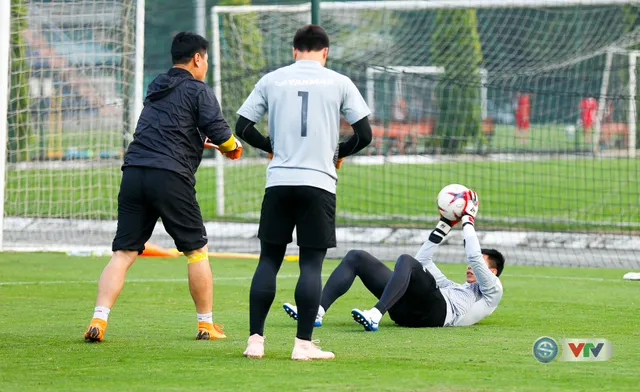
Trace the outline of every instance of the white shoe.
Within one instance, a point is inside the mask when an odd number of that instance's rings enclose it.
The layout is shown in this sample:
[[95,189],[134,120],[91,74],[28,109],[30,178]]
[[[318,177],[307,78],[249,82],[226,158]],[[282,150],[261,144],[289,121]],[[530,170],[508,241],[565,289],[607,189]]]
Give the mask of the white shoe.
[[248,338],[248,344],[246,349],[243,354],[245,356],[249,358],[262,358],[264,355],[264,337],[256,333],[252,335]]
[[[288,315],[293,319],[298,321],[298,315],[297,308],[296,306],[289,303],[284,303],[283,308]],[[319,313],[316,315],[316,319],[314,323],[314,327],[322,327],[323,318]]]
[[323,351],[311,341],[303,340],[295,338],[295,342],[294,347],[291,358],[294,360],[319,360],[334,359],[335,357],[334,353],[326,351]]
[[353,309],[351,312],[353,319],[364,327],[365,331],[373,332],[378,330],[378,321],[375,321],[372,316],[370,310],[364,310],[364,311],[357,309]]

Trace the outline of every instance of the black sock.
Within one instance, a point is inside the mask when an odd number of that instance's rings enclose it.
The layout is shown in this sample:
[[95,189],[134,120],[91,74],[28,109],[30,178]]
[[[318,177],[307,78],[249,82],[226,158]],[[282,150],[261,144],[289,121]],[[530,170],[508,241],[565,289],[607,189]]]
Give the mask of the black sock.
[[283,261],[286,250],[286,244],[272,244],[261,241],[261,252],[259,262],[253,277],[250,292],[250,335],[257,334],[263,336],[264,332],[264,326],[267,315],[275,297],[276,287],[276,277]]
[[315,321],[320,302],[320,298],[322,291],[322,280],[321,276],[323,260],[326,254],[326,249],[320,249],[306,248],[302,247],[300,250],[300,276],[295,291],[295,298],[298,314],[297,333],[296,338],[304,340],[311,340]]

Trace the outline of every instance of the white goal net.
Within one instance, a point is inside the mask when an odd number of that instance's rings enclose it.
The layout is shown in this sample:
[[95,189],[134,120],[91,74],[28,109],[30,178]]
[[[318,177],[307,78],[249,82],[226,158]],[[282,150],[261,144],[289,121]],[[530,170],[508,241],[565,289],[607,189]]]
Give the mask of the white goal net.
[[133,131],[142,102],[142,49],[144,30],[143,2],[134,0],[93,0],[77,1],[55,0],[13,0],[11,6],[9,35],[0,38],[9,44],[9,83],[0,87],[0,92],[8,97],[8,112],[6,126],[1,128],[6,137],[7,146],[3,212],[4,220],[3,240],[5,249],[27,248],[36,249],[97,245],[109,248],[110,239],[98,228],[115,218],[122,156]]
[[[501,248],[513,262],[570,265],[638,266],[640,251],[640,188],[636,130],[637,52],[640,41],[640,2],[618,0],[437,0],[403,1],[321,2],[320,22],[331,38],[328,67],[349,76],[372,105],[373,144],[343,164],[338,187],[338,246],[329,256],[340,256],[355,247],[372,251],[386,259],[417,249],[436,220],[435,196],[446,183],[462,183],[479,191],[482,202],[478,225],[483,246]],[[122,154],[131,136],[142,100],[143,1],[132,0],[15,0],[11,2],[11,29],[0,40],[9,44],[8,80],[0,89],[7,98],[6,146],[2,237],[5,249],[109,249],[114,234]],[[227,120],[233,125],[237,110],[261,75],[291,62],[292,39],[296,29],[311,20],[311,5],[307,3],[298,5],[222,6],[212,8],[206,22],[211,42],[210,64],[213,84]],[[243,159],[235,163],[207,156],[197,174],[197,192],[212,250],[257,252],[257,224],[264,187],[266,156],[247,147]],[[455,234],[444,249],[451,261],[462,261],[462,249]],[[153,241],[168,248],[174,246],[159,222]],[[343,123],[342,134],[348,137],[351,127]]]
[[[604,259],[611,265],[635,263],[640,249],[640,214],[627,193],[640,194],[636,156],[636,71],[632,51],[640,42],[640,9],[637,1],[544,0],[524,1],[503,0],[322,2],[319,21],[331,38],[328,66],[350,77],[372,105],[374,140],[371,146],[344,164],[338,188],[339,255],[356,246],[393,257],[419,245],[437,217],[432,200],[443,185],[459,182],[475,188],[483,198],[480,230],[487,233],[482,245],[513,249],[507,253],[518,261],[572,265],[600,265]],[[310,4],[291,6],[225,6],[212,8],[214,84],[227,120],[235,121],[235,112],[258,79],[267,72],[291,62],[292,38],[297,28],[310,21]],[[257,220],[264,181],[264,160],[252,166],[245,161],[244,166],[225,164],[225,181],[219,176],[217,184],[207,174],[199,194],[217,207],[212,216]],[[226,245],[236,242],[239,250],[247,240],[224,239]],[[345,137],[351,132],[349,124],[342,124]],[[259,151],[248,151],[248,156],[264,157]],[[222,200],[214,189],[225,190]]]

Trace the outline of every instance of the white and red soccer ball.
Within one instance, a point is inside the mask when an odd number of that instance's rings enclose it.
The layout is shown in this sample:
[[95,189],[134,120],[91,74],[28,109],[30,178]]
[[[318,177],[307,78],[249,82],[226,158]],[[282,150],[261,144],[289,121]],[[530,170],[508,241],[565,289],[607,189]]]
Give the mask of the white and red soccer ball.
[[437,199],[438,208],[441,215],[445,218],[451,221],[456,221],[461,218],[465,207],[465,194],[469,189],[463,185],[457,184],[449,184],[442,189],[439,193]]

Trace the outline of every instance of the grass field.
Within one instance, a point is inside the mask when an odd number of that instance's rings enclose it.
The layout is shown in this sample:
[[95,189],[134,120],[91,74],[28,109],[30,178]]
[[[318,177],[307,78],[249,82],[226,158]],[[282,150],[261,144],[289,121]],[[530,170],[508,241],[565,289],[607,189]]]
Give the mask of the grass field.
[[516,150],[533,151],[561,151],[582,150],[590,147],[590,143],[585,143],[584,139],[584,135],[580,128],[577,128],[574,133],[567,133],[567,125],[561,124],[532,124],[528,134],[528,142],[524,145],[516,144],[514,133],[515,125],[496,125],[494,137],[489,146],[495,151]]
[[[575,133],[567,133],[567,124],[532,124],[529,131],[527,144],[517,144],[514,135],[515,125],[496,124],[493,137],[488,146],[493,152],[522,151],[532,152],[539,151],[551,151],[564,152],[588,149],[591,145],[584,142],[584,135],[579,127]],[[42,135],[38,133],[34,134],[27,147],[30,157],[46,156],[48,150],[59,150],[66,151],[70,149],[91,150],[97,157],[101,151],[108,151],[122,149],[122,140],[121,129],[113,129],[93,130],[89,132],[62,130],[60,136],[44,131]],[[432,136],[422,137],[420,144],[427,144]],[[250,155],[257,155],[248,148],[245,154]]]
[[[532,152],[539,151],[551,151],[564,152],[576,150],[583,150],[589,148],[590,144],[585,143],[583,133],[579,130],[572,134],[568,134],[566,130],[567,125],[561,124],[532,124],[530,129],[527,143],[523,145],[517,144],[514,135],[515,125],[497,124],[495,128],[493,137],[488,146],[493,152],[522,151]],[[42,156],[46,156],[48,151],[66,151],[70,149],[91,150],[96,157],[103,151],[122,150],[122,134],[119,128],[95,130],[88,132],[62,130],[60,134],[43,131],[42,135],[38,132],[32,135],[27,147],[29,158],[35,158]],[[417,150],[421,151],[424,146],[433,136],[422,137]],[[248,156],[258,155],[249,148],[244,154]]]
[[[276,299],[266,325],[267,358],[253,361],[242,357],[248,333],[248,292],[255,261],[211,260],[216,280],[214,318],[225,325],[227,340],[207,342],[194,340],[195,316],[186,281],[186,267],[184,259],[140,259],[131,269],[123,292],[111,314],[105,343],[88,345],[81,339],[94,307],[97,280],[106,258],[75,258],[57,254],[30,254],[0,253],[0,390],[5,391],[87,391],[184,390],[247,391],[298,390],[321,391],[350,390],[381,391],[630,391],[638,389],[638,309],[638,283],[621,280],[624,270],[506,266],[502,280],[506,292],[495,314],[472,328],[410,329],[397,327],[385,316],[377,333],[366,333],[350,319],[350,308],[373,306],[374,299],[359,282],[326,313],[325,324],[314,333],[323,348],[335,351],[336,361],[297,363],[289,359],[296,324],[281,311],[282,302],[293,301],[298,265],[286,261],[281,271]],[[610,361],[597,363],[537,362],[530,353],[534,340],[544,335],[556,338],[609,338],[615,351]],[[463,279],[464,265],[443,264],[441,269],[454,280]],[[329,274],[336,262],[326,261],[324,273]]]
[[[531,124],[526,142],[522,144],[516,142],[515,135],[515,125],[496,124],[491,140],[487,140],[484,149],[493,152],[554,152],[563,153],[575,151],[589,151],[591,147],[591,143],[586,143],[582,129],[574,127],[574,132],[567,132],[568,124]],[[418,138],[417,145],[413,147],[410,151],[421,153],[430,149],[428,147],[434,136],[424,136]],[[388,140],[383,151],[388,151],[388,147],[392,147]],[[407,137],[407,141],[412,140]]]
[[[612,224],[640,224],[640,209],[636,200],[640,192],[640,161],[632,159],[605,159],[577,158],[535,161],[491,162],[469,162],[416,165],[409,164],[359,165],[345,163],[339,173],[338,196],[338,210],[340,214],[361,218],[364,222],[398,217],[399,222],[426,216],[435,216],[434,204],[435,196],[442,186],[453,182],[462,183],[478,191],[482,205],[481,216],[517,220],[519,226],[535,226],[550,229],[553,222],[572,222],[574,228],[600,227]],[[116,167],[59,171],[32,170],[8,171],[6,213],[11,216],[31,216],[97,218],[115,218],[118,187],[121,171]],[[259,213],[265,181],[265,165],[227,166],[225,172],[225,214],[229,217],[241,217]],[[198,172],[198,197],[205,220],[216,219],[215,168],[202,167]]]

